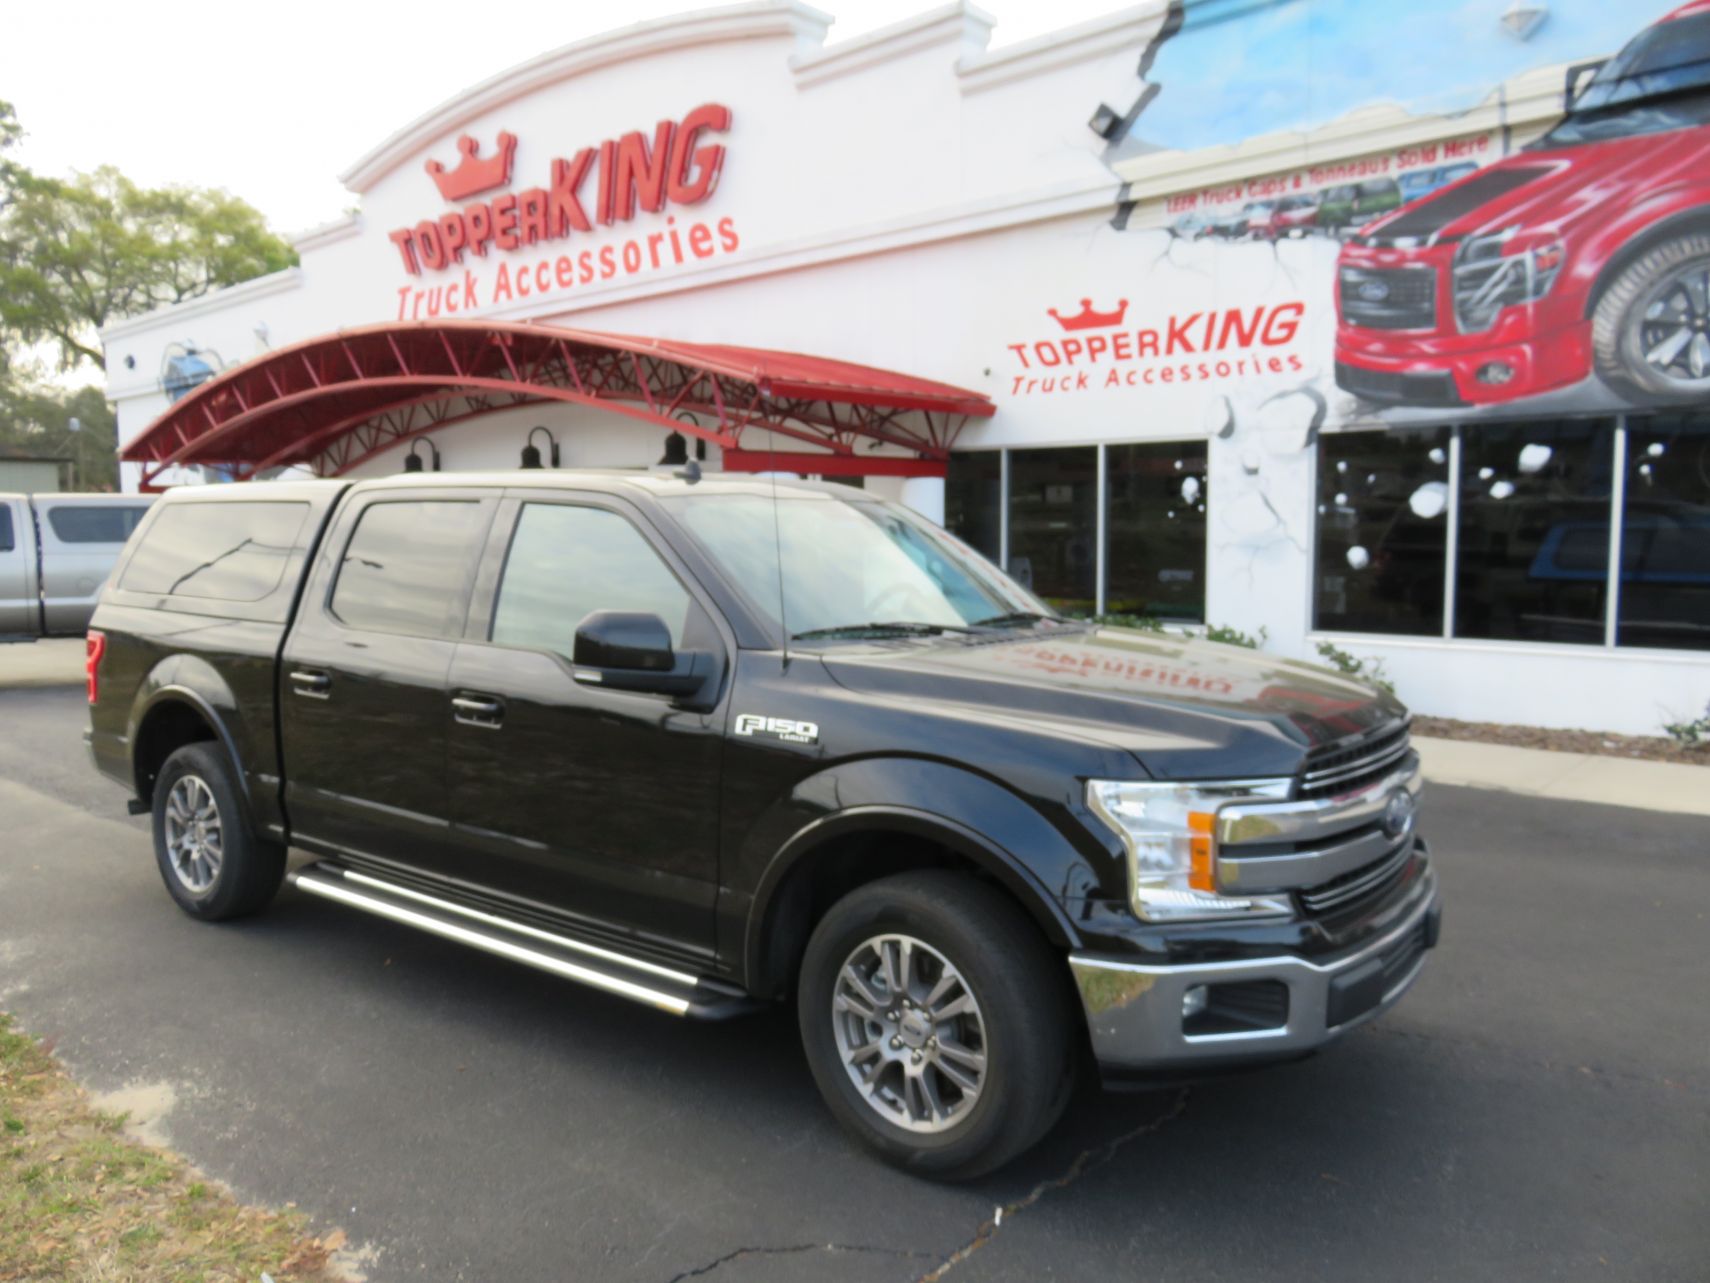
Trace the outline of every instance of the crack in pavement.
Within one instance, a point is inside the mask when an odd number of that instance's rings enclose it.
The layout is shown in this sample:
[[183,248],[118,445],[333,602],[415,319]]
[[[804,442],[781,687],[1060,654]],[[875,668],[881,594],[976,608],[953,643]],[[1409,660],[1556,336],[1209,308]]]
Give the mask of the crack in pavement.
[[948,1273],[994,1238],[1005,1220],[1030,1207],[1051,1191],[1065,1188],[1079,1180],[1088,1172],[1108,1163],[1119,1150],[1134,1140],[1156,1132],[1183,1114],[1192,1089],[1182,1088],[1174,1103],[1164,1114],[1123,1134],[1100,1146],[1086,1150],[1077,1156],[1061,1176],[1040,1182],[1025,1196],[997,1208],[993,1216],[981,1224],[974,1236],[919,1279],[915,1283],[939,1283]]
[[710,1274],[725,1265],[749,1256],[788,1255],[824,1252],[834,1254],[841,1253],[882,1255],[909,1258],[930,1257],[932,1253],[905,1249],[896,1249],[864,1245],[830,1243],[826,1244],[806,1244],[774,1247],[750,1246],[738,1248],[703,1265],[683,1271],[673,1276],[667,1283],[676,1283]]

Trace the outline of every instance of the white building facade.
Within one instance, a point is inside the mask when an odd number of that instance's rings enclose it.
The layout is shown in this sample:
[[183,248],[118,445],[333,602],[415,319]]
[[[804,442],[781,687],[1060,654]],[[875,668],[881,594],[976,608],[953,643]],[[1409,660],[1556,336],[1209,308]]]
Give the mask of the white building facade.
[[[1150,3],[1032,41],[991,48],[992,22],[958,4],[856,39],[826,44],[828,17],[796,3],[748,3],[640,25],[541,55],[458,95],[381,143],[343,174],[360,212],[296,239],[299,267],[111,327],[103,334],[122,443],[132,443],[198,380],[301,341],[356,326],[473,318],[815,354],[932,379],[985,395],[996,413],[968,420],[937,476],[868,475],[863,484],[939,519],[1064,609],[1262,632],[1266,651],[1310,659],[1324,642],[1382,666],[1415,711],[1469,719],[1651,733],[1710,704],[1710,338],[1695,339],[1697,302],[1710,322],[1710,136],[1699,128],[1694,84],[1671,84],[1663,119],[1618,60],[1600,73],[1570,67],[1686,32],[1696,13],[1609,13],[1593,0],[1527,8],[1496,0],[1445,19],[1434,5]],[[532,405],[470,418],[357,462],[351,476],[400,472],[410,448],[450,470],[515,466],[531,428],[546,426],[565,466],[649,466],[662,450],[659,430],[587,405]],[[159,484],[211,478],[188,466],[160,472]]]

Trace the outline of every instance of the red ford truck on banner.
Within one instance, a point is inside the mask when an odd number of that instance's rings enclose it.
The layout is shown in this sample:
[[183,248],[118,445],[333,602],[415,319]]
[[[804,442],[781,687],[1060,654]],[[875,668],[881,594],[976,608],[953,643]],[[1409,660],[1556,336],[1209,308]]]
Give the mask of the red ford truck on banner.
[[1375,403],[1422,406],[1498,404],[1580,382],[1594,371],[1619,394],[1638,402],[1671,402],[1710,395],[1710,129],[1710,4],[1710,0],[1694,0],[1639,34],[1577,93],[1570,71],[1566,116],[1541,140],[1367,226],[1339,254],[1337,280],[1336,382],[1342,389]]

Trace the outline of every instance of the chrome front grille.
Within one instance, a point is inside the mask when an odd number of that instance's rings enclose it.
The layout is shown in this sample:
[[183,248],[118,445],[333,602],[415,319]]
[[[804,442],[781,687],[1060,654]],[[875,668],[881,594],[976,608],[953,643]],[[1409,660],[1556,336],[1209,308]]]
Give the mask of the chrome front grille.
[[1315,753],[1308,759],[1298,792],[1301,797],[1315,797],[1356,789],[1388,773],[1407,757],[1410,750],[1410,723],[1403,722],[1350,745],[1333,746]]
[[1410,835],[1408,840],[1391,853],[1373,862],[1315,886],[1303,889],[1299,893],[1300,902],[1309,913],[1320,915],[1348,906],[1367,897],[1379,894],[1402,874],[1413,853],[1413,842]]
[[1339,274],[1339,299],[1343,318],[1349,324],[1367,328],[1391,330],[1430,330],[1436,326],[1436,272],[1432,267],[1362,268],[1343,266]]

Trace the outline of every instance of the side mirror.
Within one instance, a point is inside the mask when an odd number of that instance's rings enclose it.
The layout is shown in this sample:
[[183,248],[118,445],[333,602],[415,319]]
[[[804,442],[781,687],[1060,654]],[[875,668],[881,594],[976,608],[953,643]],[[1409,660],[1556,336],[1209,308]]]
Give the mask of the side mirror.
[[1563,111],[1571,111],[1578,98],[1593,77],[1610,59],[1604,58],[1570,65],[1565,72],[1565,82],[1563,100]]
[[577,682],[612,689],[686,697],[696,695],[705,687],[713,669],[712,655],[701,651],[674,653],[669,629],[660,617],[646,612],[592,611],[576,628],[572,658],[572,675]]
[[675,661],[669,629],[657,615],[641,612],[595,611],[583,619],[576,629],[572,659],[577,667],[665,672],[670,671]]

